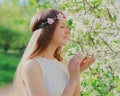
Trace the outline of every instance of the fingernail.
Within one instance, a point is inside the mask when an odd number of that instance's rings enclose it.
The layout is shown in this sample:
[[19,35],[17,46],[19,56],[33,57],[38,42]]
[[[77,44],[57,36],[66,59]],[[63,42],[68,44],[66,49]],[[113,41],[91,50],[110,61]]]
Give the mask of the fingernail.
[[86,61],[87,60],[84,60],[84,64]]
[[88,58],[91,58],[93,56],[89,55]]

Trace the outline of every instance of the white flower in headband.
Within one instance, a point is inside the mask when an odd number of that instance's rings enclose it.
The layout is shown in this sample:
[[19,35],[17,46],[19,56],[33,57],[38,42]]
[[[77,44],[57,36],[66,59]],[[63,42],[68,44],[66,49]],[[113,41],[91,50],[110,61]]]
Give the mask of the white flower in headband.
[[48,18],[47,21],[48,24],[53,24],[54,23],[54,19],[59,19],[57,20],[63,19],[63,15],[59,13],[57,16],[58,17],[52,18]]
[[58,19],[59,20],[64,18],[62,14],[59,13],[58,15],[52,18],[47,18],[47,22],[40,23],[42,24],[38,26],[40,27],[38,28],[40,28],[46,24],[50,24],[50,25],[54,23],[55,19]]
[[47,21],[48,24],[53,24],[54,23],[54,19],[52,18],[48,18]]
[[57,18],[58,20],[63,19],[63,15],[59,13],[57,16]]

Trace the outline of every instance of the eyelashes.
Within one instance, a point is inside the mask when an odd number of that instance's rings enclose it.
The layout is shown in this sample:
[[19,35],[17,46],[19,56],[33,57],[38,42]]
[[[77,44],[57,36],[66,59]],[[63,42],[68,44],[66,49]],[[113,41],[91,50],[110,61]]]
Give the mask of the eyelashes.
[[66,26],[64,25],[59,28],[66,28]]
[[61,26],[61,28],[64,28],[64,26]]

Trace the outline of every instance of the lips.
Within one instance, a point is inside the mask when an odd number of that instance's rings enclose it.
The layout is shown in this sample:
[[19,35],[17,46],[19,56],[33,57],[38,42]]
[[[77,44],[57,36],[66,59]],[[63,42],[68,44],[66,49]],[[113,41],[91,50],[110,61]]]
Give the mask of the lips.
[[68,39],[68,37],[67,36],[63,36],[63,38]]

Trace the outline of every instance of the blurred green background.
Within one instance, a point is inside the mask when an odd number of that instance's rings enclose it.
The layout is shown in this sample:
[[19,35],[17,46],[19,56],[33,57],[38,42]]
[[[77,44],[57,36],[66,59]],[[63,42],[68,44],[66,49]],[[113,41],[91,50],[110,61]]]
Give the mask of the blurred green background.
[[25,47],[28,41],[31,34],[30,35],[29,28],[29,24],[31,16],[32,16],[35,11],[35,9],[33,8],[28,0],[0,0],[0,34],[0,86],[4,86],[12,82],[13,78],[15,73],[16,67],[19,62]]
[[16,68],[20,60],[26,46],[32,33],[30,32],[29,27],[30,20],[31,18],[36,12],[38,10],[49,8],[54,8],[59,9],[63,11],[67,17],[67,21],[66,23],[71,32],[70,36],[71,40],[64,50],[64,56],[66,60],[67,60],[76,53],[81,52],[86,54],[90,53],[94,53],[98,54],[95,64],[83,73],[81,75],[81,96],[120,96],[120,73],[120,65],[119,67],[120,61],[120,5],[120,0],[0,0],[0,87],[2,87],[12,83],[14,76]]

